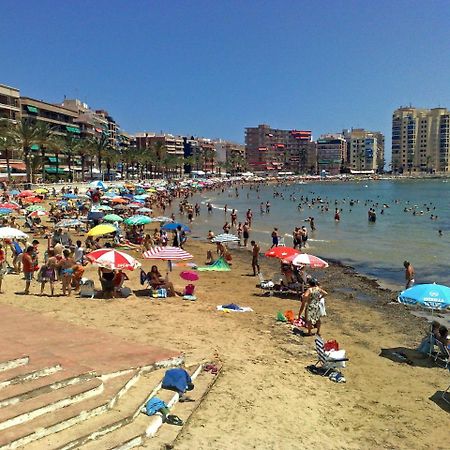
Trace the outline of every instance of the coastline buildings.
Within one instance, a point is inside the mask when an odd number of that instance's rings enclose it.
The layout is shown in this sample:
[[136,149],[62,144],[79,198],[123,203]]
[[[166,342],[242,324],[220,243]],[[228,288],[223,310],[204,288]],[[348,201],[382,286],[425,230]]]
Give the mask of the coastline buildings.
[[327,173],[331,175],[336,175],[342,172],[345,167],[346,167],[348,159],[347,154],[347,144],[343,134],[326,134],[321,136],[317,140],[317,147],[318,169],[319,173]]
[[251,170],[258,172],[268,172],[291,171],[297,173],[316,173],[316,147],[312,139],[311,131],[289,130],[275,129],[266,124],[261,124],[256,127],[247,127],[245,130],[245,145],[247,162]]
[[225,172],[243,172],[246,167],[246,153],[244,145],[229,141],[219,139],[214,141],[214,143],[216,154],[216,160],[219,166],[219,172],[223,168]]
[[20,117],[20,93],[19,89],[1,84],[0,85],[0,119],[8,119],[12,121],[17,121]]
[[374,132],[359,128],[352,129],[348,130],[343,130],[343,135],[347,144],[347,165],[350,173],[374,173],[383,171],[384,165],[384,135],[380,132]]
[[397,173],[412,172],[449,172],[449,133],[450,111],[445,108],[424,109],[412,107],[400,107],[394,111],[392,118],[392,170]]

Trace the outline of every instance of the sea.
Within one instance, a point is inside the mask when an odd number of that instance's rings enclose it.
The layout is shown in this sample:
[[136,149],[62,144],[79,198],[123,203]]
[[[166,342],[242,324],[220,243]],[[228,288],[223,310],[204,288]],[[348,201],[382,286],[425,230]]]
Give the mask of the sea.
[[[408,259],[416,270],[416,283],[438,283],[450,286],[450,182],[445,179],[418,179],[386,180],[344,181],[313,181],[285,185],[233,186],[224,190],[208,191],[193,197],[192,201],[201,203],[201,212],[192,225],[193,237],[206,237],[208,229],[221,234],[225,220],[230,221],[230,213],[233,208],[237,210],[239,221],[245,222],[245,213],[249,207],[253,211],[253,223],[249,238],[260,242],[263,252],[271,246],[271,231],[276,227],[288,246],[292,246],[292,232],[296,226],[306,225],[310,233],[307,247],[304,251],[330,261],[336,261],[352,267],[359,273],[376,280],[381,286],[395,290],[401,290],[405,283],[403,262]],[[270,213],[260,213],[260,203],[270,201]],[[368,208],[374,208],[377,216],[375,223],[368,220]],[[314,217],[316,230],[311,232],[308,217]],[[206,205],[209,201],[213,206],[213,213],[208,215]],[[335,208],[340,209],[340,221],[335,221]],[[224,213],[225,204],[228,212]]]

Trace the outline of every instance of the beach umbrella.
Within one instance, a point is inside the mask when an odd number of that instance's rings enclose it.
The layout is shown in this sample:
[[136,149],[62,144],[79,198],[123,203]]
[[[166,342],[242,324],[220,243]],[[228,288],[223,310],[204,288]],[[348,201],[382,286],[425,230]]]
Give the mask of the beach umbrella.
[[24,203],[40,203],[44,200],[42,198],[38,197],[34,197],[28,196],[30,197],[25,197],[23,200]]
[[44,211],[45,209],[45,207],[41,205],[31,205],[26,208],[26,211],[30,212],[37,211]]
[[113,203],[118,204],[123,204],[128,203],[128,200],[122,197],[116,197],[109,200]]
[[197,281],[199,278],[198,274],[196,272],[192,271],[183,271],[180,273],[180,277],[185,280],[188,281]]
[[64,194],[63,197],[63,198],[68,199],[74,199],[78,198],[78,195],[69,193],[68,194]]
[[192,259],[193,255],[178,247],[173,247],[167,246],[162,248],[160,251],[155,253],[150,251],[143,252],[143,257],[146,259],[157,259],[171,261],[176,261]]
[[49,214],[45,211],[41,210],[35,210],[37,211],[32,211],[29,215],[34,218],[35,217],[39,217],[48,215]]
[[320,258],[316,256],[304,253],[301,253],[297,255],[298,256],[288,258],[294,266],[308,265],[312,268],[326,268],[328,267],[328,263]]
[[134,209],[137,209],[141,207],[143,205],[139,203],[131,203],[127,206]]
[[146,207],[142,207],[138,209],[135,211],[142,214],[148,213],[151,213],[152,211],[152,209]]
[[8,202],[4,203],[0,203],[0,208],[4,208],[11,209],[15,210],[20,209],[20,205],[17,204],[12,202]]
[[8,208],[0,208],[0,214],[3,215],[7,215],[12,213],[13,211],[12,209]]
[[33,191],[29,190],[22,190],[18,195],[18,197],[22,198],[34,196],[36,194]]
[[126,253],[109,248],[104,248],[102,249],[96,250],[86,255],[86,258],[91,262],[99,266],[115,270],[134,270],[142,265],[134,258]]
[[136,195],[132,198],[134,198],[134,200],[144,200],[148,198],[150,196],[147,194],[138,194],[140,195]]
[[118,215],[114,214],[108,214],[103,217],[103,220],[109,222],[122,222],[124,219]]
[[450,307],[450,288],[446,286],[437,284],[418,284],[401,292],[398,298],[398,302],[408,305],[415,305],[434,310],[435,309],[442,310]]
[[145,252],[147,260],[152,255],[154,255],[160,252],[164,247],[160,246],[155,246],[153,247],[152,247],[148,250]]
[[9,192],[10,195],[15,196],[16,196],[20,194],[20,191],[15,189],[11,190]]
[[82,222],[80,220],[76,219],[63,219],[55,225],[56,227],[63,228],[74,228],[78,226],[82,225]]
[[108,234],[116,232],[117,230],[113,225],[107,224],[101,224],[92,228],[87,234],[87,236],[99,236]]
[[28,235],[25,233],[15,228],[9,227],[3,227],[1,228],[0,229],[0,240],[7,239],[14,239],[23,240],[28,239]]
[[268,250],[265,254],[266,257],[273,257],[281,259],[285,259],[291,256],[294,256],[299,254],[300,252],[292,247],[278,246]]
[[152,218],[154,222],[172,222],[172,219],[169,217],[163,216],[160,216]]
[[43,188],[38,188],[33,191],[37,194],[45,194],[49,192],[47,189]]
[[95,188],[99,188],[103,190],[106,190],[107,188],[105,184],[101,181],[94,181],[90,183],[89,186]]
[[190,230],[187,226],[180,223],[172,222],[173,223],[168,223],[164,225],[163,225],[162,229],[168,231],[176,231],[178,226],[180,226],[182,231],[189,232],[190,232]]
[[211,242],[216,243],[231,243],[235,242],[236,243],[240,241],[240,240],[236,235],[224,233],[216,236],[212,239],[211,238]]
[[99,219],[103,218],[104,214],[102,211],[92,211],[92,210],[88,212],[87,219],[90,220],[94,221],[95,220],[101,220]]
[[147,216],[140,215],[136,215],[128,218],[123,221],[127,225],[143,225],[148,224],[152,222],[152,218],[151,218]]
[[91,209],[92,212],[99,211],[112,211],[113,209],[113,208],[107,205],[99,205],[101,206],[97,206],[94,210],[94,208]]

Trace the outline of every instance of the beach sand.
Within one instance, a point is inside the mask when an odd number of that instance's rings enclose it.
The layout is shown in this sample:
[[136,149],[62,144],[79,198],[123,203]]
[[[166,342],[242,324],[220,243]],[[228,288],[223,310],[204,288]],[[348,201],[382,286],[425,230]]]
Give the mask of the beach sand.
[[[327,317],[323,320],[322,336],[326,339],[336,339],[351,359],[343,371],[347,384],[332,383],[328,378],[311,375],[304,367],[316,361],[314,338],[293,335],[288,325],[275,321],[277,311],[298,310],[299,300],[259,296],[260,290],[256,288],[257,278],[250,276],[250,253],[245,250],[233,250],[232,272],[202,272],[196,288],[197,302],[185,301],[178,297],[161,300],[140,296],[114,300],[80,299],[75,295],[57,298],[16,295],[25,286],[21,276],[8,274],[4,281],[4,294],[0,295],[0,302],[11,304],[63,320],[107,331],[131,341],[147,343],[184,351],[187,364],[221,358],[223,370],[214,386],[183,432],[176,449],[296,449],[308,447],[322,449],[347,449],[448,448],[449,410],[431,400],[450,383],[449,371],[433,365],[422,359],[415,359],[412,366],[379,356],[382,348],[414,348],[425,333],[426,322],[411,315],[405,306],[387,304],[396,296],[346,268],[335,265],[316,273],[327,292]],[[190,239],[186,247],[194,256],[197,263],[202,264],[209,244]],[[217,305],[232,302],[252,307],[255,312],[243,313],[227,313],[215,311]],[[185,284],[177,274],[186,267],[175,267],[170,277],[180,291]],[[261,267],[265,274],[273,274],[276,261],[262,258]],[[130,274],[129,286],[140,292],[139,275],[138,271]],[[95,268],[89,265],[85,274],[99,284]],[[31,292],[37,294],[40,288],[34,281]],[[154,262],[143,261],[144,269],[148,270]],[[159,263],[160,270],[165,271],[165,263]],[[150,440],[145,448],[153,448]]]

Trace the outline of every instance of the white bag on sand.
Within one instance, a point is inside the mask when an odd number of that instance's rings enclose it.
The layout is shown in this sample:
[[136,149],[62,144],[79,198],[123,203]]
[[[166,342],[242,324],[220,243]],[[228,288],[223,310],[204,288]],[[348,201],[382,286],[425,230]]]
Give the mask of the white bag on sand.
[[321,315],[322,316],[326,316],[325,299],[322,297],[319,302],[319,307]]

